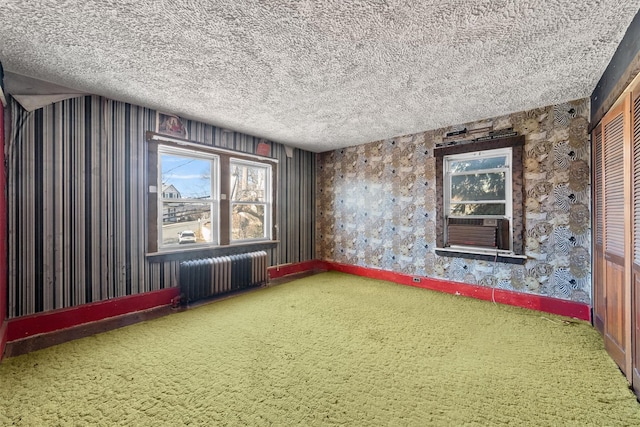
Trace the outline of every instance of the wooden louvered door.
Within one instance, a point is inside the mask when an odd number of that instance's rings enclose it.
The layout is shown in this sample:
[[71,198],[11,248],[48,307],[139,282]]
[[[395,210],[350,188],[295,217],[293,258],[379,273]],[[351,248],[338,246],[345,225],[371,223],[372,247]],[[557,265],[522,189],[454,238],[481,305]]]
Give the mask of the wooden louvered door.
[[630,150],[632,158],[632,164],[631,171],[632,178],[631,183],[632,189],[632,207],[633,211],[632,216],[633,240],[632,247],[633,255],[631,287],[632,285],[632,316],[631,316],[632,344],[631,348],[632,354],[632,385],[638,396],[640,396],[640,90],[635,89],[632,93],[633,98],[631,115],[632,121],[632,146]]
[[593,291],[594,325],[602,333],[607,351],[625,374],[640,398],[640,74],[592,133],[593,157]]
[[[602,201],[602,216],[597,219],[596,229],[602,225],[602,257],[596,264],[597,274],[601,275],[595,278],[594,295],[596,303],[604,303],[604,313],[596,313],[604,317],[603,333],[606,350],[630,380],[630,361],[631,333],[630,324],[631,294],[630,283],[627,279],[627,267],[625,263],[629,258],[627,253],[628,243],[628,214],[625,206],[629,185],[629,169],[625,163],[625,148],[630,145],[630,95],[628,95],[604,116],[602,123],[602,165],[601,188],[595,188]],[[603,296],[604,301],[599,301],[599,292]]]
[[593,157],[592,161],[593,179],[593,208],[592,212],[593,224],[593,266],[592,273],[594,282],[593,293],[593,318],[594,325],[599,332],[604,335],[604,329],[606,314],[606,304],[604,280],[604,240],[603,233],[604,229],[603,218],[603,206],[604,208],[602,189],[603,191],[603,159],[602,136],[602,127],[598,126],[594,130],[592,137],[592,153]]

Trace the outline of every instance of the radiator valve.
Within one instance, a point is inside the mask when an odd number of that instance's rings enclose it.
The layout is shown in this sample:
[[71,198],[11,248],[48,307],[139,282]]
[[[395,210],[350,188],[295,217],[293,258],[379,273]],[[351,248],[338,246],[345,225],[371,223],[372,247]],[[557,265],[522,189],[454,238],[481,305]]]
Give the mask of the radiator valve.
[[182,298],[182,294],[171,299],[171,307],[175,309],[180,307]]

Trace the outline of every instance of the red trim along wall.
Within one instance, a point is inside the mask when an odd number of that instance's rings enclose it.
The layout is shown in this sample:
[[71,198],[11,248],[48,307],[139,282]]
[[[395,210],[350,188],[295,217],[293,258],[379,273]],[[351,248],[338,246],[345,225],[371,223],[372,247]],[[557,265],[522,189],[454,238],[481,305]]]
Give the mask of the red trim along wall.
[[7,245],[6,241],[7,225],[7,211],[5,191],[6,191],[4,144],[5,129],[4,128],[4,107],[0,101],[0,361],[2,358],[7,340],[6,304],[7,306]]
[[4,351],[6,346],[7,340],[7,321],[5,320],[1,322],[0,323],[0,361],[1,361],[4,355]]
[[[297,273],[320,271],[337,271],[364,277],[390,281],[395,283],[428,289],[510,305],[577,318],[590,321],[590,306],[581,303],[472,285],[403,274],[389,271],[325,261],[313,260],[300,263],[269,267],[269,278],[274,279]],[[18,340],[39,334],[46,333],[135,312],[172,304],[179,295],[179,289],[175,287],[166,289],[108,300],[11,319],[3,325],[0,331],[5,342]],[[420,282],[414,282],[414,277],[418,277]]]
[[179,291],[178,287],[174,287],[161,290],[123,297],[61,309],[16,318],[8,320],[7,341],[12,341],[36,335],[55,331],[92,322],[103,320],[108,318],[171,304],[173,300],[179,296]]
[[[167,289],[91,303],[73,307],[49,311],[11,319],[0,326],[1,349],[4,353],[4,345],[8,342],[64,329],[121,315],[172,304],[179,295],[179,289],[175,287]],[[314,260],[296,264],[292,264],[269,268],[269,274],[271,279],[302,272],[313,271],[326,268],[322,262]],[[0,312],[5,318],[4,309],[6,302],[6,281],[5,288],[0,299],[2,306]]]
[[[364,277],[390,281],[396,283],[463,296],[515,306],[576,318],[587,321],[591,321],[591,307],[587,304],[530,294],[521,293],[505,290],[435,279],[419,276],[413,276],[390,271],[325,261],[309,261],[303,263],[284,266],[280,271],[291,271],[291,274],[314,270],[337,271]],[[414,277],[420,278],[419,282],[414,282]],[[269,270],[271,275],[275,266]]]
[[268,274],[270,279],[276,279],[293,274],[323,270],[327,270],[327,264],[323,261],[315,260],[311,260],[293,264],[286,264],[277,266],[269,267],[268,270]]

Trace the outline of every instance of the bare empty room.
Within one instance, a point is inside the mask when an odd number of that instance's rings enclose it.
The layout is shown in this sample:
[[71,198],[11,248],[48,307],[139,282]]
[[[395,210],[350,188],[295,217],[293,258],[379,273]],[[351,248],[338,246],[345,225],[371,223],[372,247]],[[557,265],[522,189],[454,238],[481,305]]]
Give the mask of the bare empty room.
[[377,1],[197,1],[8,1],[0,9],[0,187],[0,425],[494,425],[630,425],[640,421],[640,77],[640,1]]

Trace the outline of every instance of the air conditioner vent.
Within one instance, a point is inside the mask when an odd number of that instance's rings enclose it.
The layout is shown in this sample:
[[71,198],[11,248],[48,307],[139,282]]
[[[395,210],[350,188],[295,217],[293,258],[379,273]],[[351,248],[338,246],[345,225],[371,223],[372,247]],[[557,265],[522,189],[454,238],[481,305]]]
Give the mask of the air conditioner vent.
[[483,224],[484,219],[482,218],[449,218],[448,221],[449,225],[475,225],[482,226]]
[[462,245],[488,247],[496,247],[496,227],[486,227],[481,225],[459,224],[450,224],[448,228],[448,241],[449,245]]
[[510,246],[509,237],[509,221],[506,219],[488,218],[448,218],[447,234],[448,238],[447,243],[448,247],[457,245],[504,249],[508,250]]

